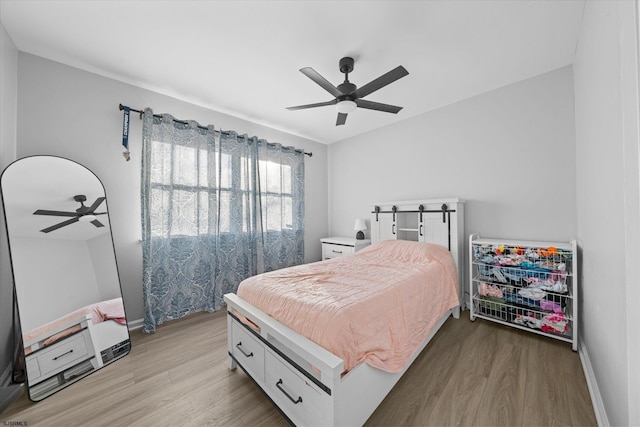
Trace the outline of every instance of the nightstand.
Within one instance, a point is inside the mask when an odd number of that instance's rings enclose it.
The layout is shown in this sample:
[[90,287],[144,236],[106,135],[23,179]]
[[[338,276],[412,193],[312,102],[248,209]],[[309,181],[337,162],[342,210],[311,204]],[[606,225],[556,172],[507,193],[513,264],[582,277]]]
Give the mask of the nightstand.
[[322,260],[324,260],[352,254],[370,245],[371,243],[370,239],[358,240],[354,238],[336,237],[321,238],[322,246]]

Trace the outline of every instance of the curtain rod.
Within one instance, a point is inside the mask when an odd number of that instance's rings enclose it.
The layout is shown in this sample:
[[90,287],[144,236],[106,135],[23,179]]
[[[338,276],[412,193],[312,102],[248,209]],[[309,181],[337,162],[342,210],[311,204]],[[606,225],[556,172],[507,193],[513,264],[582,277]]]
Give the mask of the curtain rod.
[[[312,157],[312,152],[307,152],[300,149],[292,148],[297,152],[301,153],[310,157]],[[142,119],[143,111],[138,109],[136,109],[129,107],[125,107],[130,109],[130,111],[135,112],[140,114],[140,119]],[[184,124],[188,124],[188,122],[184,120],[174,119],[174,121],[180,123]],[[120,111],[124,110],[125,106],[123,104],[119,104],[119,109]],[[198,128],[208,130],[208,128],[204,126],[198,125]],[[224,131],[217,131],[225,135],[229,135],[229,133]],[[267,142],[267,146],[276,146],[276,144]],[[154,117],[160,118],[163,116],[158,114],[154,114]],[[289,149],[289,147],[282,147],[285,149]]]

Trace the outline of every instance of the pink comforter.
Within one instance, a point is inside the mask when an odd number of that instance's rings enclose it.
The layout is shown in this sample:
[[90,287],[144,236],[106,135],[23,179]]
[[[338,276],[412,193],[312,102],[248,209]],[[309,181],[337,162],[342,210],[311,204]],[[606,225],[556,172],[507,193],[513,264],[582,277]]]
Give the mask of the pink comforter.
[[[52,331],[87,314],[92,314],[92,323],[95,324],[108,320],[112,320],[121,324],[126,325],[126,320],[122,298],[117,298],[88,305],[65,315],[55,320],[23,334],[23,341],[28,342],[41,336],[46,336],[48,332]],[[77,327],[70,328],[60,332],[45,340],[44,345],[48,345],[80,329]]]
[[384,241],[366,248],[352,255],[275,271],[251,277],[240,283],[237,295],[295,331],[305,336],[342,359],[345,364],[345,373],[361,362],[388,372],[400,372],[446,311],[458,305],[458,284],[454,261],[446,249],[437,245],[404,241]]

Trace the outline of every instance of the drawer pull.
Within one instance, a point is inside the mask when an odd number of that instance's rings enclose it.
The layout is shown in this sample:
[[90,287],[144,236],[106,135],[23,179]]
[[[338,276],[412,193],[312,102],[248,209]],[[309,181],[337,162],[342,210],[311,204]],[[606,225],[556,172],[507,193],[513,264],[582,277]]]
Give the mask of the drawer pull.
[[52,360],[56,361],[61,358],[69,354],[73,353],[73,349],[70,350],[60,355],[53,358]]
[[295,404],[301,403],[302,401],[302,397],[300,396],[299,395],[297,400],[294,400],[281,386],[283,383],[282,379],[278,379],[280,380],[276,383],[276,387],[283,393]]
[[252,352],[248,354],[243,350],[241,346],[242,344],[240,341],[237,345],[236,343],[236,348],[246,357],[252,357],[254,356],[253,352]]
[[342,251],[340,251],[332,250],[333,254],[334,253],[342,254]]

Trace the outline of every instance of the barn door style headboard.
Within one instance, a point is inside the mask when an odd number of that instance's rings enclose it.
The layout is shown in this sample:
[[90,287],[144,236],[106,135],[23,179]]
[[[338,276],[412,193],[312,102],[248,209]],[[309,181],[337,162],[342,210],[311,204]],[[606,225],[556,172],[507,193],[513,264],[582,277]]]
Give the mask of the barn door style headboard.
[[451,253],[454,259],[458,273],[459,287],[459,299],[462,305],[464,301],[464,251],[464,200],[457,198],[437,199],[383,202],[371,204],[371,237],[372,243],[385,240],[406,240],[438,244],[447,248]]

